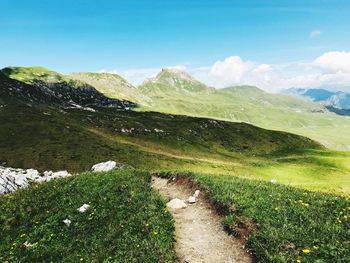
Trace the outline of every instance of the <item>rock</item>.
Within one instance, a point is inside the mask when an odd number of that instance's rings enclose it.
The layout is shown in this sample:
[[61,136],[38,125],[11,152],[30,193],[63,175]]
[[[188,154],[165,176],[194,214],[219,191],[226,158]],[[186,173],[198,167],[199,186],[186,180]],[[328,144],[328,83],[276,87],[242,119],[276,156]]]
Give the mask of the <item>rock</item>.
[[67,219],[64,219],[62,222],[68,227],[71,225],[71,220]]
[[187,207],[186,203],[183,200],[175,198],[176,199],[173,199],[166,204],[167,207],[173,209],[182,209]]
[[200,194],[200,190],[196,190],[193,196],[196,198],[198,198],[199,194]]
[[40,174],[37,170],[31,169],[26,169],[28,170],[16,168],[4,167],[0,166],[0,194],[6,194],[15,191],[20,188],[24,188],[28,187],[31,181],[40,183],[49,181],[56,178],[69,176],[71,175],[67,171],[51,172],[53,171],[44,172],[42,176]]
[[196,203],[196,197],[194,196],[190,196],[188,199],[188,203],[192,204],[195,203]]
[[109,161],[100,163],[94,165],[91,169],[93,172],[104,172],[114,170],[117,168],[116,162],[114,161]]
[[37,244],[28,243],[30,242],[26,241],[22,244],[27,248],[31,248],[35,246]]
[[277,183],[277,180],[276,179],[272,179],[271,178],[270,183],[275,184]]
[[44,175],[43,178],[44,176],[44,181],[49,181],[56,178],[65,177],[71,176],[71,174],[66,171],[62,171],[54,172],[50,171],[46,171],[42,174]]
[[80,211],[78,212],[83,213],[87,211],[90,207],[91,206],[87,204],[83,204],[82,206],[77,209],[77,211]]

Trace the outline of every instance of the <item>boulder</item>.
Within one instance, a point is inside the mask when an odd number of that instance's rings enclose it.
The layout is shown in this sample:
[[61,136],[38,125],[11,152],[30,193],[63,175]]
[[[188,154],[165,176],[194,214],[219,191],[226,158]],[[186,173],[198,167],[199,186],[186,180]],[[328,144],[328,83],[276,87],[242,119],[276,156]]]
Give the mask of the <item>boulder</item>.
[[51,172],[53,171],[44,172],[42,176],[40,174],[37,170],[31,169],[26,169],[28,170],[16,168],[4,167],[0,166],[0,194],[6,194],[15,191],[20,188],[24,188],[28,187],[31,181],[40,183],[49,181],[56,178],[69,176],[71,175],[67,171]]
[[196,190],[193,196],[196,198],[198,198],[199,194],[200,194],[200,190]]
[[49,181],[56,178],[65,177],[71,176],[71,174],[66,171],[62,171],[54,172],[50,171],[46,171],[43,174],[43,176],[42,180],[45,181]]
[[67,218],[68,219],[65,219],[62,221],[68,228],[71,224],[71,220]]
[[109,161],[100,163],[94,165],[91,169],[94,172],[104,172],[113,170],[117,169],[117,165],[115,161]]
[[192,204],[196,203],[196,197],[194,196],[190,196],[188,199],[188,203]]
[[182,209],[187,207],[186,203],[183,200],[175,198],[176,199],[173,199],[166,204],[167,207],[173,209]]
[[271,178],[270,183],[275,184],[277,183],[277,180],[276,179],[272,179]]
[[90,207],[91,206],[87,204],[83,204],[82,206],[77,209],[77,211],[80,211],[78,212],[83,213],[87,211]]

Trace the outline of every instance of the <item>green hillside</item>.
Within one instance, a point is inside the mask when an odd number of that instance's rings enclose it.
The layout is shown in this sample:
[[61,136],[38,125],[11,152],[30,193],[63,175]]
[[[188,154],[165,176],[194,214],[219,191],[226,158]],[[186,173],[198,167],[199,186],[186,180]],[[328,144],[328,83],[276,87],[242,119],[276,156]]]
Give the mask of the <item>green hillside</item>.
[[246,180],[232,176],[195,173],[178,174],[170,173],[161,173],[162,176],[176,179],[183,183],[189,183],[188,178],[193,181],[202,188],[225,216],[225,228],[231,233],[240,236],[249,234],[247,238],[248,247],[252,250],[258,262],[347,262],[350,256],[350,234],[349,230],[350,218],[350,199],[343,196],[312,192],[282,185],[252,180]]
[[[156,78],[145,82],[139,88],[143,93],[152,99],[152,104],[148,107],[141,108],[147,111],[149,107],[153,110],[175,114],[181,114],[193,116],[204,117],[233,121],[241,121],[269,129],[288,131],[309,137],[320,142],[327,147],[338,149],[348,149],[350,144],[350,134],[344,133],[337,133],[338,130],[345,130],[350,128],[350,119],[331,113],[319,104],[298,99],[283,95],[267,93],[255,87],[247,86],[240,86],[217,90],[202,85],[200,91],[190,88],[182,89],[177,85],[173,85],[177,81],[167,82],[163,81],[162,72]],[[173,79],[183,79],[182,75],[175,72],[166,71],[167,75],[171,74]],[[189,86],[192,83],[186,82]],[[195,85],[199,85],[197,80]],[[191,93],[186,91],[191,89]]]
[[[225,216],[225,229],[233,233],[249,230],[247,244],[257,260],[279,262],[325,262],[348,258],[348,231],[350,180],[350,153],[328,150],[314,140],[287,132],[270,130],[243,123],[187,116],[147,111],[137,111],[96,103],[89,108],[81,107],[70,107],[51,100],[50,94],[63,85],[69,99],[73,93],[82,96],[88,91],[70,84],[69,80],[39,84],[37,77],[29,76],[24,83],[0,74],[0,165],[12,167],[33,168],[40,170],[66,170],[76,173],[89,170],[93,164],[108,160],[114,160],[125,168],[120,171],[96,174],[86,173],[37,185],[0,197],[0,228],[2,235],[0,242],[0,261],[51,261],[112,262],[116,261],[135,262],[171,262],[175,261],[174,244],[174,223],[164,206],[164,200],[150,188],[150,174],[180,177],[186,176],[198,183]],[[251,110],[256,106],[256,114],[261,114],[272,103],[271,112],[277,116],[277,108],[287,114],[301,104],[294,104],[295,100],[282,96],[276,101],[274,95],[267,94],[254,87],[236,87],[217,91],[199,84],[189,77],[175,85],[176,89],[168,85],[175,80],[167,75],[175,71],[165,71],[154,91],[150,84],[148,93],[164,94],[178,96],[178,104],[172,103],[181,110],[205,109],[216,98],[217,102],[242,97],[242,101],[233,105],[248,105]],[[79,214],[76,209],[86,202],[92,207],[87,213]],[[314,113],[314,104],[305,103],[304,110],[308,109],[311,117]],[[204,103],[194,102],[198,93],[209,100]],[[192,89],[184,89],[183,83],[193,83],[197,86]],[[72,223],[68,228],[62,221],[68,217]],[[163,105],[162,95],[152,101]],[[253,102],[243,99],[246,94],[255,98]],[[193,104],[180,105],[185,99]],[[320,193],[310,192],[304,189],[321,191]],[[228,103],[221,107],[231,107]]]
[[139,110],[146,111],[154,111],[200,117],[212,118],[221,120],[245,122],[264,128],[290,132],[309,137],[332,149],[348,150],[350,146],[350,134],[345,132],[336,132],[350,129],[350,119],[345,116],[340,116],[329,111],[320,104],[284,95],[267,93],[255,87],[247,86],[230,87],[218,90],[205,85],[184,72],[173,69],[164,69],[154,78],[145,81],[139,87],[135,88],[124,79],[115,74],[101,73],[77,73],[66,76],[41,68],[11,68],[10,77],[28,83],[43,81],[59,82],[63,80],[72,86],[77,87],[88,84],[108,96],[112,98],[136,102],[140,106]]
[[109,97],[114,98],[131,101],[141,104],[146,103],[151,100],[146,96],[139,92],[139,90],[133,86],[123,78],[116,74],[104,73],[91,73],[81,72],[79,73],[74,73],[69,75],[68,77],[79,81],[85,82],[94,87],[104,94]]
[[[174,241],[173,233],[174,229],[173,221],[170,214],[166,212],[164,203],[158,194],[152,191],[150,185],[150,177],[148,173],[133,171],[123,171],[121,172],[99,173],[95,174],[87,173],[35,186],[27,190],[22,190],[10,195],[0,196],[0,227],[1,231],[0,246],[0,262],[7,262],[169,262],[173,262],[175,258],[173,247]],[[84,204],[89,204],[90,208],[85,213],[81,213],[76,210]],[[63,223],[64,219],[69,219],[72,223],[68,226]]]
[[268,181],[274,178],[283,183],[313,189],[319,189],[327,191],[350,192],[348,174],[350,170],[347,153],[335,152],[323,149],[318,143],[306,138],[287,133],[267,130],[247,124],[221,121],[210,119],[164,114],[153,112],[144,112],[124,111],[119,109],[95,107],[95,112],[77,108],[59,108],[41,101],[35,103],[29,98],[18,92],[8,97],[6,90],[15,85],[19,90],[32,87],[10,79],[3,79],[1,88],[0,129],[0,162],[12,167],[35,168],[41,170],[55,170],[66,169],[70,171],[85,171],[95,163],[112,159],[122,164],[152,171],[167,170],[192,171],[235,175],[246,178],[254,178]]

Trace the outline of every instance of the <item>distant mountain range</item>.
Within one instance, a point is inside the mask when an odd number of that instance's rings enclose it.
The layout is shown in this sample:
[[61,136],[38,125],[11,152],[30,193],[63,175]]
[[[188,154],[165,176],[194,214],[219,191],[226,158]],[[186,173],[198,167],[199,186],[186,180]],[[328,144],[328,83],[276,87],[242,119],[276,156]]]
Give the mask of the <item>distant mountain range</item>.
[[[324,104],[314,101],[296,93],[292,96],[284,94],[271,94],[252,86],[236,86],[223,89],[217,89],[207,86],[183,71],[171,69],[164,69],[155,77],[144,81],[140,86],[135,87],[126,80],[116,74],[102,73],[88,73],[84,72],[67,75],[63,75],[56,72],[41,68],[12,68],[3,68],[2,73],[9,78],[21,83],[35,86],[44,94],[54,94],[56,99],[61,98],[67,104],[75,103],[85,107],[104,106],[110,106],[114,103],[123,109],[137,106],[137,111],[155,111],[159,112],[209,118],[221,120],[249,123],[264,128],[291,132],[312,138],[331,148],[350,149],[350,136],[345,133],[337,133],[336,130],[350,130],[350,119],[335,114],[326,108]],[[317,98],[323,101],[329,94],[321,91]],[[82,95],[87,91],[88,96]],[[336,112],[340,115],[345,112]]]
[[302,88],[292,88],[284,91],[282,92],[285,94],[306,98],[312,101],[316,102],[320,102],[326,106],[332,108],[334,108],[340,110],[350,110],[350,93],[343,92],[339,91],[335,92],[320,88],[300,89]]

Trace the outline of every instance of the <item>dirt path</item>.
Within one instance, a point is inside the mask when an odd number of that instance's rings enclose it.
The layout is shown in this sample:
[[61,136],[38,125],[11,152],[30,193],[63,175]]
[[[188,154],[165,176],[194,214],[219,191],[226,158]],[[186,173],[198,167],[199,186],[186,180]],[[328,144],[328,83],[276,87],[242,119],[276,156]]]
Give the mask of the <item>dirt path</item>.
[[[213,263],[252,262],[249,255],[244,249],[241,242],[228,235],[223,229],[221,224],[222,220],[211,207],[201,193],[195,204],[187,204],[187,207],[183,209],[170,209],[175,220],[176,247],[176,251],[181,263],[200,263],[198,262]],[[157,177],[152,177],[152,183],[153,187],[159,190],[160,194],[169,200],[176,198],[186,201],[193,193],[189,187]]]

